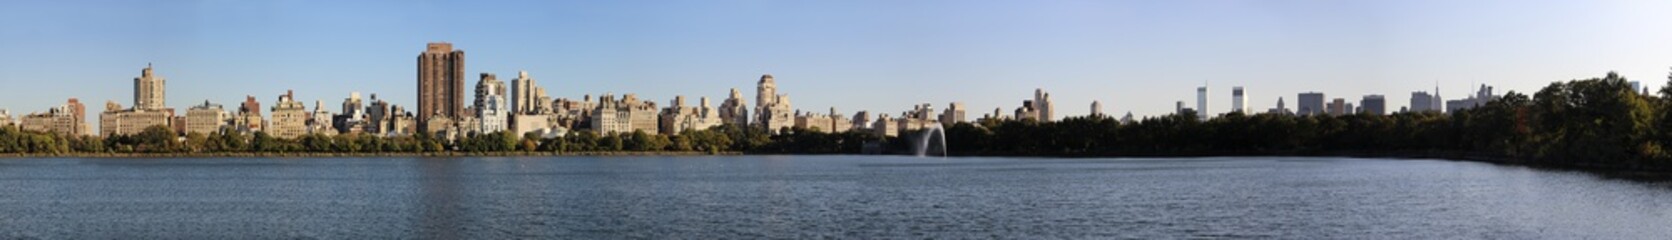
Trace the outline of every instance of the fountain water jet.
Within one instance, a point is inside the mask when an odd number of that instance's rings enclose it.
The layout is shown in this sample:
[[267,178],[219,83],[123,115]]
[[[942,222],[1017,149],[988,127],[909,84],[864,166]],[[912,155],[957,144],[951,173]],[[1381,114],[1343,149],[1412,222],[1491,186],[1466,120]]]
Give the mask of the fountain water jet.
[[916,150],[915,152],[917,157],[926,157],[930,147],[931,137],[935,137],[938,141],[940,145],[940,149],[941,157],[946,157],[949,151],[946,142],[946,138],[943,127],[938,123],[936,124],[930,124],[926,127],[923,130],[919,137],[919,142],[915,144]]

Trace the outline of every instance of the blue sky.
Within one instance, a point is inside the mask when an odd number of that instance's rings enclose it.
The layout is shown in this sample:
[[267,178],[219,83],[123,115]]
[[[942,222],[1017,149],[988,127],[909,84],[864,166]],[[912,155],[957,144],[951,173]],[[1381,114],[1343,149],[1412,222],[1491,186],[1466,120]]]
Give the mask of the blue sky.
[[353,90],[408,106],[415,104],[415,58],[427,42],[446,41],[465,51],[471,86],[477,72],[495,73],[507,81],[527,69],[554,97],[579,98],[584,94],[633,93],[665,103],[675,95],[710,97],[717,104],[734,87],[753,97],[757,76],[770,72],[797,109],[822,112],[834,107],[846,115],[859,110],[895,114],[919,103],[966,102],[972,119],[999,107],[1008,113],[1040,87],[1052,93],[1061,116],[1084,115],[1091,100],[1102,101],[1105,113],[1155,115],[1172,112],[1174,100],[1195,106],[1195,87],[1208,83],[1212,92],[1212,113],[1228,109],[1230,86],[1246,86],[1255,109],[1270,108],[1280,96],[1293,107],[1296,92],[1317,91],[1354,101],[1367,94],[1387,94],[1391,109],[1405,106],[1411,91],[1439,88],[1447,98],[1461,97],[1479,83],[1529,93],[1553,81],[1600,76],[1612,70],[1656,88],[1666,82],[1672,49],[1672,1],[1370,1],[723,1],[10,1],[0,8],[0,67],[0,104],[15,115],[44,111],[70,97],[82,98],[91,112],[102,111],[106,99],[132,106],[132,80],[148,62],[168,79],[167,105],[181,109],[207,100],[232,107],[249,94],[269,105],[289,88],[305,101],[322,100],[334,107]]

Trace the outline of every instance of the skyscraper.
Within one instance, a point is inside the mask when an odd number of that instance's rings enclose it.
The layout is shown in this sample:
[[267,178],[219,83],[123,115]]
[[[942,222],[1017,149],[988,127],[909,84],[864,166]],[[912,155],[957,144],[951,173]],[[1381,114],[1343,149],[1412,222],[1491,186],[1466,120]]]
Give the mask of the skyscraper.
[[1209,98],[1208,94],[1209,92],[1207,87],[1205,86],[1197,88],[1198,95],[1197,98],[1197,108],[1195,109],[1198,114],[1198,118],[1202,120],[1206,120],[1211,113],[1210,113],[1208,105]]
[[1303,116],[1309,116],[1323,113],[1326,111],[1324,101],[1324,94],[1317,92],[1308,92],[1304,93],[1300,93],[1297,97],[1297,103],[1296,114]]
[[1232,107],[1231,111],[1245,113],[1245,114],[1250,113],[1250,108],[1247,103],[1247,97],[1244,88],[1240,86],[1237,86],[1232,88]]
[[142,76],[134,78],[134,86],[135,110],[150,111],[161,110],[166,108],[165,101],[165,79],[154,74],[152,66],[148,63],[146,68],[142,69]]
[[418,103],[417,124],[421,126],[428,126],[428,121],[431,117],[439,115],[455,119],[465,114],[464,95],[464,51],[453,49],[452,44],[443,42],[432,42],[427,45],[427,49],[417,57]]
[[1101,104],[1097,101],[1094,100],[1091,104],[1090,107],[1090,116],[1100,116],[1102,115],[1101,108]]
[[1440,110],[1433,108],[1434,97],[1427,92],[1421,91],[1417,91],[1411,93],[1409,108],[1408,106],[1408,111],[1413,112],[1438,111]]
[[1365,95],[1358,106],[1362,109],[1361,113],[1375,115],[1386,115],[1386,102],[1384,96],[1380,95]]

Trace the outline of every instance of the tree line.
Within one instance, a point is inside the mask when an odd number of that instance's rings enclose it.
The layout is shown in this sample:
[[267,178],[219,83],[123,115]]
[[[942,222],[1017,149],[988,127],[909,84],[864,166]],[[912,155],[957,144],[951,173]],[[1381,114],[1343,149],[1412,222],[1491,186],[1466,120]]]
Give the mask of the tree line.
[[1385,115],[1364,114],[1303,116],[1230,113],[1201,122],[1193,112],[1174,114],[1123,124],[1108,116],[1072,117],[1054,122],[985,120],[980,122],[954,124],[945,130],[952,155],[1101,156],[1320,155],[1441,157],[1574,166],[1640,169],[1672,169],[1672,156],[1665,148],[1672,145],[1672,81],[1655,96],[1635,90],[1625,78],[1611,72],[1604,77],[1552,83],[1530,96],[1512,91],[1482,106],[1446,114],[1430,112],[1408,112]]
[[93,136],[68,136],[43,132],[22,131],[14,126],[0,127],[0,153],[51,154],[90,153],[429,153],[452,152],[478,153],[501,152],[546,152],[563,153],[586,152],[688,152],[719,153],[742,152],[748,153],[815,154],[859,153],[865,141],[881,143],[895,140],[862,132],[824,133],[796,128],[779,129],[783,134],[773,135],[765,129],[728,124],[701,130],[688,130],[676,135],[665,135],[642,132],[601,134],[590,131],[580,131],[554,138],[542,138],[533,133],[519,136],[513,133],[503,132],[470,135],[451,141],[425,133],[406,136],[381,137],[372,134],[306,135],[291,139],[277,138],[262,132],[246,134],[234,132],[192,133],[181,135],[165,126],[151,126],[136,134],[105,137]]

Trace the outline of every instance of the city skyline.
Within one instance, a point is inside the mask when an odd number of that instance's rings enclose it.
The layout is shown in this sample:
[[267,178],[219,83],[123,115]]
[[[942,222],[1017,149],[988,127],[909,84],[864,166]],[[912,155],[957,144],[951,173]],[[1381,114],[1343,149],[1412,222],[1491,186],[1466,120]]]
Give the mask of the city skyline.
[[[205,101],[231,106],[249,94],[267,105],[293,88],[302,102],[337,102],[351,93],[376,94],[392,103],[415,108],[411,46],[434,41],[449,41],[472,54],[464,76],[480,73],[511,75],[528,70],[555,99],[628,92],[662,103],[675,97],[723,99],[732,87],[752,96],[753,79],[762,74],[778,75],[779,92],[795,94],[795,110],[888,113],[907,111],[924,102],[943,110],[948,102],[964,102],[974,119],[996,107],[1008,113],[1039,88],[1055,94],[1054,101],[1073,107],[1098,101],[1108,115],[1156,116],[1173,112],[1169,102],[1184,100],[1195,106],[1193,89],[1207,82],[1212,115],[1229,110],[1231,86],[1247,87],[1249,109],[1272,108],[1280,96],[1293,104],[1296,93],[1315,91],[1354,101],[1365,95],[1385,95],[1389,113],[1406,105],[1410,92],[1439,90],[1446,100],[1461,98],[1481,83],[1526,94],[1553,81],[1595,77],[1612,70],[1654,89],[1661,84],[1672,61],[1647,58],[1672,53],[1667,47],[1645,43],[1672,42],[1672,31],[1650,11],[1663,2],[1554,2],[1550,4],[1394,2],[1292,4],[1201,2],[1174,4],[1113,2],[1028,4],[1023,2],[945,3],[799,3],[743,2],[702,3],[697,9],[675,3],[641,9],[606,4],[570,3],[581,5],[435,2],[405,6],[399,4],[306,2],[268,3],[112,3],[30,3],[0,11],[0,37],[18,40],[0,47],[11,54],[0,59],[0,83],[41,82],[30,87],[0,89],[0,106],[16,116],[46,110],[73,97],[90,104],[136,98],[127,84],[141,64],[152,63],[167,80],[166,108],[184,109]],[[1435,5],[1437,18],[1460,17],[1471,11],[1502,10],[1498,18],[1429,20],[1401,14]],[[411,12],[416,9],[512,18],[432,20]],[[22,19],[74,10],[90,18],[34,24]],[[1087,115],[1087,108],[1069,107],[1055,114],[1056,118]],[[1588,11],[1607,13],[1595,18],[1544,18]],[[1135,26],[1115,20],[1156,20],[1155,26]],[[1173,10],[1178,16],[1145,15],[1143,10]],[[1547,47],[1564,41],[1583,41],[1594,45]],[[900,7],[867,15],[862,9],[879,6]],[[1437,47],[1408,54],[1400,51],[1431,44]],[[1197,21],[1187,19],[1226,13],[1223,17]],[[634,18],[638,10],[664,14]],[[254,7],[268,11],[249,14],[238,10]],[[1322,7],[1338,12],[1312,13]],[[1427,25],[1444,22],[1456,27]]]

